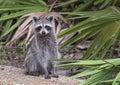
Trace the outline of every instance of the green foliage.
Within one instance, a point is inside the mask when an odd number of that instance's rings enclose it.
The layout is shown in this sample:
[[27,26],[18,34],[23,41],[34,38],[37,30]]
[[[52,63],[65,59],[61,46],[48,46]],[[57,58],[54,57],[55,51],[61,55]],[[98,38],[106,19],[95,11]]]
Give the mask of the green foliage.
[[104,9],[111,6],[115,6],[119,7],[120,5],[120,1],[118,0],[68,0],[70,1],[65,1],[57,4],[56,7],[61,7],[62,10],[59,11],[63,11],[65,12],[68,11],[66,12],[70,11],[74,12],[83,11],[95,10]]
[[15,63],[19,62],[23,62],[24,61],[24,57],[26,52],[25,51],[25,47],[11,47],[0,45],[0,66],[2,64],[6,64],[10,62],[8,61],[12,61],[12,63],[14,63],[17,62]]
[[[78,69],[83,69],[83,71],[71,77],[72,78],[77,78],[86,76],[89,78],[86,80],[81,84],[79,85],[119,85],[120,83],[120,75],[119,71],[120,67],[120,60],[119,58],[113,59],[105,59],[107,53],[107,58],[112,58],[119,57],[118,53],[116,56],[114,53],[115,47],[120,41],[120,10],[119,5],[120,7],[120,1],[118,0],[73,0],[75,1],[71,0],[69,1],[64,2],[66,3],[59,3],[59,7],[60,6],[68,7],[68,10],[70,7],[73,9],[69,10],[73,12],[62,12],[62,14],[65,14],[67,19],[73,21],[78,21],[77,24],[75,24],[68,29],[62,32],[57,36],[60,38],[67,36],[74,35],[76,35],[69,38],[66,42],[62,44],[61,49],[63,49],[67,47],[71,46],[73,47],[68,50],[68,53],[75,48],[81,43],[91,38],[92,36],[93,40],[90,46],[86,51],[83,56],[81,60],[77,60],[69,61],[69,59],[67,64],[63,64],[61,66],[69,69],[74,68]],[[108,55],[107,52],[110,50],[111,50]],[[79,5],[76,5],[76,3],[79,3]],[[109,49],[112,47],[114,49]],[[68,61],[66,59],[65,63]]]
[[106,84],[109,83],[113,82],[113,83],[109,85],[119,85],[120,83],[120,82],[118,82],[120,79],[119,80],[120,75],[119,72],[120,66],[119,68],[120,62],[119,64],[120,59],[118,57],[117,59],[113,59],[101,60],[80,60],[76,61],[74,60],[70,62],[71,61],[67,61],[71,63],[60,65],[64,67],[70,67],[68,68],[72,67],[76,67],[77,65],[77,68],[84,68],[84,71],[73,76],[70,78],[75,78],[87,76],[92,76],[86,80],[79,85],[102,85],[100,84],[104,85],[108,85]]
[[71,38],[67,41],[61,46],[61,49],[67,47],[65,46],[69,46],[73,43],[77,43],[73,46],[72,50],[74,48],[82,42],[83,42],[88,39],[96,35],[96,36],[93,42],[90,47],[89,49],[88,47],[88,49],[83,57],[83,59],[94,59],[101,51],[101,55],[99,55],[99,58],[102,59],[105,55],[107,51],[111,46],[111,45],[115,44],[116,40],[119,40],[120,28],[120,16],[119,9],[113,8],[108,8],[103,10],[97,11],[81,12],[69,13],[71,12],[66,12],[64,13],[63,11],[63,14],[74,15],[81,16],[79,17],[85,18],[85,15],[87,19],[86,19],[79,23],[73,26],[69,29],[62,32],[57,36],[60,38],[66,36],[68,36],[72,34],[75,34],[77,32],[79,33],[75,36]]
[[0,45],[0,64],[4,64],[7,63],[7,57],[6,50],[4,49],[5,48]]
[[0,24],[1,26],[4,25],[4,28],[1,35],[0,34],[0,39],[1,41],[3,37],[9,34],[11,34],[8,38],[7,40],[11,40],[9,39],[11,38],[13,34],[15,29],[23,22],[23,18],[22,20],[18,19],[21,18],[19,17],[29,13],[38,12],[43,12],[48,11],[48,8],[45,2],[41,0],[26,0],[28,1],[22,0],[1,0],[0,3],[0,16],[1,14],[0,20]]
[[[81,60],[65,60],[65,63],[68,63],[66,64],[62,64],[61,66],[69,69],[74,68],[79,69],[77,68],[82,68],[83,70],[82,72],[72,76],[72,78],[76,78],[81,77],[88,76],[90,77],[81,84],[79,85],[104,85],[102,84],[109,85],[119,85],[120,83],[120,70],[119,72],[120,66],[120,60],[119,58],[113,59],[105,59],[105,57],[110,48],[113,47],[113,48],[107,57],[108,58],[120,57],[118,55],[114,55],[115,46],[120,42],[120,0],[67,0],[61,3],[53,4],[51,7],[55,5],[56,6],[50,9],[55,9],[59,10],[60,7],[61,14],[65,15],[65,18],[69,21],[74,22],[78,22],[74,24],[70,28],[65,30],[58,34],[58,38],[71,37],[66,40],[61,46],[61,49],[71,46],[73,47],[69,49],[67,53],[68,53],[75,48],[81,43],[91,38],[93,38],[92,44],[90,46],[86,51]],[[1,14],[0,21],[0,25],[3,26],[4,24],[4,28],[0,36],[0,40],[2,40],[5,36],[9,34],[9,36],[6,41],[9,41],[15,32],[16,28],[20,26],[22,22],[27,22],[23,24],[22,24],[21,28],[23,31],[19,30],[18,32],[20,32],[19,36],[17,35],[18,39],[19,39],[21,35],[25,34],[27,29],[30,25],[31,17],[32,19],[32,14],[28,15],[28,13],[41,12],[45,12],[48,11],[48,7],[46,3],[42,0],[26,0],[28,1],[22,0],[1,0],[0,3],[0,16]],[[64,18],[60,16],[60,15],[56,13],[56,20],[60,25],[59,18]],[[30,36],[31,30],[29,30],[30,28],[28,30],[28,39]],[[22,17],[23,18],[19,18],[24,15],[25,15],[26,19]],[[61,27],[58,24],[57,28]],[[39,14],[40,17],[42,13]],[[63,60],[60,62],[64,62],[64,60]],[[13,37],[15,41],[16,37],[15,38]],[[22,29],[26,28],[26,30]],[[73,35],[72,37],[69,36]],[[120,52],[119,49],[118,52]]]

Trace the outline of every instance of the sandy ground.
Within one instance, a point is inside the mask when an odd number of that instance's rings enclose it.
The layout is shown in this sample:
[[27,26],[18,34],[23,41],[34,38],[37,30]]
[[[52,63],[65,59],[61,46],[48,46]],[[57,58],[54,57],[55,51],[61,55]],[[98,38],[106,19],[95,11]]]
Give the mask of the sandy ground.
[[59,74],[59,78],[44,79],[44,75],[43,77],[42,75],[38,77],[26,75],[24,75],[24,70],[20,68],[18,68],[11,66],[0,65],[0,85],[79,85],[82,80],[74,79],[72,79],[72,80],[67,77],[60,75]]

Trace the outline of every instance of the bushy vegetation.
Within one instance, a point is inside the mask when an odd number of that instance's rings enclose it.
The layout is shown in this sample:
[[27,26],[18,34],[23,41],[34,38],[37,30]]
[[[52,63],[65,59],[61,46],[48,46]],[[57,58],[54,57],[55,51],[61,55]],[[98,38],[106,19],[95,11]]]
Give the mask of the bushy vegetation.
[[[90,77],[81,84],[79,85],[108,85],[119,85],[120,83],[120,72],[119,74],[120,64],[119,60],[120,54],[120,43],[119,45],[120,39],[120,1],[118,0],[73,0],[63,1],[61,0],[57,1],[53,1],[53,3],[45,1],[39,0],[27,0],[29,1],[21,0],[1,0],[0,3],[0,16],[1,14],[0,23],[1,28],[0,39],[2,44],[12,45],[14,45],[10,43],[13,43],[17,42],[17,45],[22,45],[29,41],[31,39],[32,33],[30,29],[31,25],[31,20],[33,16],[37,16],[42,17],[44,15],[48,16],[49,15],[55,15],[55,19],[57,23],[57,29],[58,37],[59,39],[63,39],[67,37],[67,40],[63,43],[61,45],[60,50],[67,48],[65,47],[70,47],[66,53],[68,53],[82,43],[83,43],[88,40],[91,40],[92,42],[90,46],[86,51],[83,56],[81,60],[64,60],[60,62],[69,62],[66,64],[64,64],[60,66],[66,67],[79,69],[83,69],[83,72],[79,73],[72,77],[73,78],[77,78],[85,76],[89,76]],[[63,21],[66,22],[66,20],[68,21],[70,26],[68,29],[62,30],[62,26],[61,22]],[[20,31],[21,28],[24,31]],[[54,13],[56,12],[54,11],[58,12],[60,13]],[[43,13],[43,12],[47,12],[48,13]],[[19,34],[16,36],[14,35]],[[49,5],[46,4],[49,3]],[[25,38],[22,37],[27,37]]]

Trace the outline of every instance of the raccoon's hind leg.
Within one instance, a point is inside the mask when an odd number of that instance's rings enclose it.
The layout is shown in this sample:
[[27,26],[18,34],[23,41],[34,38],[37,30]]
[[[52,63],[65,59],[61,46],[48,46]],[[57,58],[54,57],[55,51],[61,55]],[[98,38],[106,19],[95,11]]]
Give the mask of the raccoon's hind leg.
[[39,76],[40,74],[37,67],[38,65],[38,63],[34,60],[36,59],[30,59],[28,58],[25,62],[26,74],[25,72],[26,75]]
[[50,77],[48,69],[48,62],[43,63],[43,67],[42,65],[45,75],[45,79],[50,79]]
[[57,68],[56,64],[52,63],[52,77],[58,78],[58,75],[56,71],[57,71],[57,70],[56,66]]

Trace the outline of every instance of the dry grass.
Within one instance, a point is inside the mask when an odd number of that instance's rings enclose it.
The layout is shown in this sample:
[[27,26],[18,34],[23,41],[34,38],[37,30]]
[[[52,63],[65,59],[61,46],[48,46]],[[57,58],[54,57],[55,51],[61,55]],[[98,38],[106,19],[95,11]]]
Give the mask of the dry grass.
[[[56,35],[62,31],[63,30],[62,27],[62,22],[67,23],[67,22],[63,17],[63,16],[58,13],[52,12],[39,12],[35,13],[32,13],[24,15],[19,19],[24,19],[24,20],[18,28],[16,32],[14,34],[11,40],[9,40],[11,41],[7,43],[7,46],[11,46],[16,42],[20,40],[22,37],[23,41],[22,44],[27,45],[32,39],[34,37],[32,28],[33,22],[32,24],[32,19],[34,16],[38,17],[45,18],[52,15],[53,17],[54,15],[54,19],[56,23],[55,24],[56,30],[55,28],[56,34]],[[61,40],[60,38],[59,43]]]

